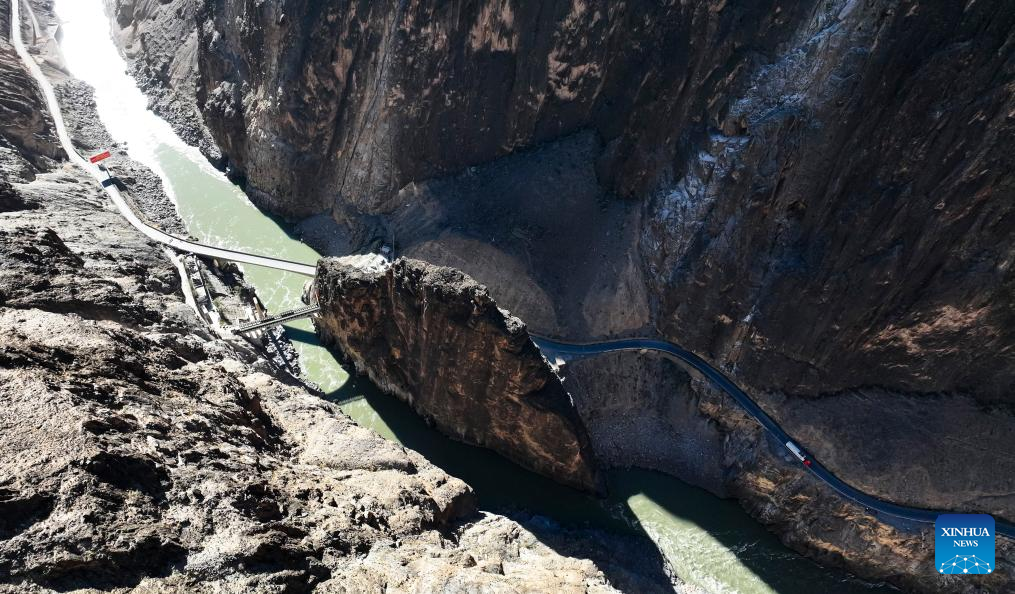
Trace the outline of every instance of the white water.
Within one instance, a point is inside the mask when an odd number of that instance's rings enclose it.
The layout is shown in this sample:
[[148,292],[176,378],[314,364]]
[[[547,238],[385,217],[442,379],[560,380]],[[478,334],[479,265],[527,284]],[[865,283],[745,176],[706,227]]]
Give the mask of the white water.
[[[439,465],[473,484],[486,507],[515,505],[568,522],[613,527],[623,523],[644,531],[657,545],[683,580],[712,593],[772,594],[776,592],[864,593],[873,590],[864,584],[819,567],[783,547],[731,502],[723,501],[669,477],[641,471],[611,473],[610,482],[614,497],[604,502],[592,500],[518,468],[491,453],[452,442],[429,430],[404,406],[366,386],[351,383],[346,372],[328,351],[317,345],[309,322],[285,325],[300,354],[300,362],[309,379],[343,402],[343,409],[359,423],[418,450]],[[147,100],[135,85],[108,34],[109,24],[98,0],[56,0],[56,11],[64,22],[62,44],[65,62],[73,74],[95,87],[99,116],[115,140],[127,144],[130,156],[157,172],[192,235],[206,243],[304,262],[314,262],[319,256],[254,207],[245,195],[205,160],[196,148],[184,144],[167,123],[147,110]],[[291,274],[247,265],[245,274],[269,309],[276,311],[298,306],[304,278]]]

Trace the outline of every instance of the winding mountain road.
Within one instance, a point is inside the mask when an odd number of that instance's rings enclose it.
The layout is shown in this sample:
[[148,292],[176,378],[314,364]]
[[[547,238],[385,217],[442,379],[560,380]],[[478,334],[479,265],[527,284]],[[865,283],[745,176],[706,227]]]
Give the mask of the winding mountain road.
[[315,265],[285,260],[201,244],[169,234],[143,221],[133,210],[114,185],[106,183],[107,177],[101,169],[80,155],[74,147],[67,129],[52,86],[37,63],[31,56],[23,42],[21,31],[20,0],[10,0],[11,10],[11,40],[17,53],[43,92],[46,103],[54,122],[59,140],[70,161],[86,172],[100,184],[125,219],[134,227],[150,239],[180,251],[235,262],[282,270],[314,278],[316,271]]
[[[757,403],[728,377],[695,354],[667,341],[644,338],[622,339],[590,343],[571,343],[534,335],[532,339],[549,360],[559,357],[565,360],[587,358],[611,352],[634,351],[656,351],[672,357],[693,368],[731,397],[770,434],[786,447],[789,453],[801,460],[805,468],[820,480],[844,497],[866,508],[878,516],[884,515],[915,522],[932,525],[940,514],[961,512],[929,510],[898,505],[874,497],[847,484],[803,451],[786,431],[781,428]],[[1015,540],[1015,525],[995,520],[997,533]]]

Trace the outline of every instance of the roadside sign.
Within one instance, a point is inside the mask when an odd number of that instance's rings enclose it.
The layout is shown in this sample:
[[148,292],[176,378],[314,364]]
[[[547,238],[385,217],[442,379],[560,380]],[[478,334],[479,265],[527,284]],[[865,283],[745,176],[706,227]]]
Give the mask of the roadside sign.
[[103,152],[93,156],[89,159],[91,163],[96,163],[112,156],[109,150]]

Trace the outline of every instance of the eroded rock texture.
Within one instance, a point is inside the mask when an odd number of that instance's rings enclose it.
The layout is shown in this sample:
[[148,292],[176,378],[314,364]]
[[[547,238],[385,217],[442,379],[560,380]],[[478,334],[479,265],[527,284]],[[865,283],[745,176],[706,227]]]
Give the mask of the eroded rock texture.
[[10,6],[6,4],[0,8],[0,71],[4,72],[0,80],[0,122],[4,123],[0,129],[0,168],[20,177],[31,176],[37,166],[41,166],[47,158],[57,158],[62,155],[51,120],[45,110],[41,91],[21,64],[20,59],[9,42],[10,28]]
[[568,394],[530,339],[523,323],[498,307],[485,288],[457,270],[430,265],[421,261],[399,259],[384,272],[366,272],[325,258],[319,265],[316,286],[323,311],[315,323],[324,343],[335,345],[379,386],[401,398],[445,432],[465,442],[489,447],[526,467],[578,488],[600,492],[602,485],[585,430]]
[[[774,2],[743,4],[724,11],[721,3],[592,2],[561,0],[542,4],[494,0],[475,3],[322,2],[265,3],[211,0],[203,3],[198,56],[203,87],[198,99],[223,149],[270,205],[285,212],[306,213],[330,206],[336,196],[346,205],[373,212],[392,209],[391,196],[408,182],[452,172],[589,126],[599,131],[611,145],[609,169],[617,187],[628,194],[646,188],[679,150],[680,124],[700,120],[710,98],[730,88],[751,58],[744,45],[772,47],[788,35],[805,7],[776,11]],[[673,118],[672,126],[657,126],[658,121]]]
[[957,5],[928,2],[847,2],[836,12],[815,11],[781,50],[755,69],[739,88],[709,113],[713,125],[685,166],[680,182],[650,198],[641,247],[659,303],[659,328],[668,336],[737,366],[739,375],[754,386],[813,396],[865,384],[916,392],[951,390],[972,394],[983,401],[1011,403],[1015,360],[1007,347],[1015,338],[1015,308],[1005,294],[1011,291],[1015,193],[1010,143],[1014,134],[1012,81],[1015,74],[1015,15],[1005,1]]
[[112,33],[117,44],[130,62],[133,75],[148,98],[150,108],[169,122],[187,143],[198,147],[213,164],[223,165],[221,152],[211,136],[195,103],[198,82],[197,73],[197,33],[195,14],[199,3],[189,0],[101,0],[113,22]]
[[[397,192],[408,182],[440,176],[581,129],[595,129],[605,146],[599,157],[600,181],[617,193],[648,198],[640,248],[658,306],[657,323],[665,333],[702,352],[736,360],[754,385],[812,393],[872,382],[910,390],[960,389],[1004,399],[1015,368],[1002,346],[1011,342],[1014,316],[1007,298],[1006,247],[1012,234],[1011,122],[1012,14],[1001,1],[968,4],[918,2],[692,3],[673,5],[591,2],[438,4],[396,3],[263,3],[209,0],[204,6],[199,55],[205,116],[227,154],[275,210],[306,213],[333,205],[373,213],[393,211]],[[965,353],[957,345],[974,343],[998,356]],[[738,330],[751,336],[741,351],[730,352]]]
[[[37,172],[33,183],[7,186],[19,203],[0,212],[0,451],[0,592],[45,592],[87,588],[115,591],[193,592],[213,589],[250,592],[355,591],[454,591],[477,588],[535,591],[614,591],[593,561],[558,554],[520,525],[501,516],[476,517],[472,489],[415,454],[355,425],[339,409],[298,385],[271,377],[271,367],[248,346],[214,338],[181,298],[175,266],[101,201],[98,188],[72,171]],[[630,589],[660,588],[632,573]]]

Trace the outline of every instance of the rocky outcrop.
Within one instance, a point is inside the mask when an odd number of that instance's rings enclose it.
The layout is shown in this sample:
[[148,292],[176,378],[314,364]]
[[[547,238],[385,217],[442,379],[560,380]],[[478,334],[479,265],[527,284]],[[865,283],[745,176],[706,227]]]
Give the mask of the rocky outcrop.
[[680,125],[697,123],[712,98],[737,84],[755,58],[743,46],[776,47],[808,11],[806,4],[777,9],[771,1],[751,6],[704,2],[676,4],[553,1],[547,5],[493,0],[459,6],[385,2],[363,7],[348,2],[266,5],[243,1],[206,0],[199,18],[200,103],[213,133],[265,203],[284,213],[308,213],[335,206],[375,213],[393,210],[394,196],[406,183],[454,172],[586,128],[596,129],[611,146],[602,165],[616,191],[632,195],[651,187],[682,150]]
[[[606,191],[645,199],[638,249],[661,331],[693,349],[736,364],[753,386],[811,395],[869,383],[907,391],[957,390],[1004,401],[1015,366],[1002,347],[1012,341],[1007,255],[1012,184],[1007,147],[1012,135],[1010,92],[990,81],[1011,69],[1012,14],[999,3],[804,2],[788,6],[702,2],[680,4],[559,2],[538,6],[515,2],[483,2],[459,8],[385,2],[361,10],[346,2],[273,5],[240,1],[206,0],[199,15],[200,104],[216,138],[262,202],[280,212],[302,214],[324,210],[391,213],[417,200],[398,194],[410,182],[439,177],[583,129],[594,130],[603,146],[591,157]],[[989,354],[966,352],[973,342]],[[402,235],[405,244],[428,238]]]
[[[975,594],[1011,591],[1015,566],[1015,541],[998,536],[996,559],[998,569],[989,579],[976,582],[958,577],[933,574],[935,537],[933,527],[872,516],[865,508],[843,498],[807,472],[782,444],[776,442],[729,396],[674,363],[651,354],[615,353],[567,365],[565,385],[588,424],[594,448],[607,464],[640,466],[674,474],[713,492],[737,498],[752,515],[782,536],[784,543],[818,560],[824,566],[848,566],[852,573],[873,581],[890,581],[906,591]],[[974,400],[936,395],[930,408],[926,401],[901,394],[875,394],[870,389],[816,400],[781,398],[770,411],[779,411],[783,425],[794,427],[794,439],[847,482],[879,497],[910,505],[946,510],[977,509],[1003,518],[1004,494],[1011,490],[1011,474],[985,472],[969,458],[987,455],[996,464],[1009,455],[1012,421],[1007,415],[977,415]],[[876,398],[895,398],[899,409],[884,410],[874,419],[865,407],[855,404]],[[987,447],[967,442],[970,434],[990,436]],[[936,439],[952,445],[945,451],[925,445]],[[631,394],[621,402],[608,396],[623,389]],[[768,408],[774,395],[761,393],[761,404]],[[937,467],[936,474],[921,470]]]
[[[652,325],[694,350],[737,365],[745,380],[760,388],[812,395],[866,384],[906,391],[962,391],[988,401],[1005,400],[1015,367],[1002,346],[1012,340],[1007,257],[1012,182],[1005,149],[1012,135],[1010,93],[990,81],[1011,71],[1012,14],[995,1],[970,4],[828,1],[792,5],[704,2],[666,5],[557,2],[540,7],[490,1],[459,8],[376,2],[362,11],[345,2],[262,4],[233,0],[175,0],[158,10],[195,18],[197,98],[212,131],[255,197],[278,212],[297,214],[328,210],[347,223],[358,213],[388,214],[405,249],[452,241],[439,225],[412,228],[399,220],[435,210],[455,212],[455,194],[467,190],[468,179],[419,193],[416,184],[583,130],[594,132],[599,145],[576,159],[595,166],[594,182],[606,192],[644,199],[637,241],[602,245],[600,237],[575,237],[575,244],[628,254],[634,262],[610,262],[616,273],[597,282],[651,297],[653,314],[598,328],[594,318],[619,306],[613,301],[586,313],[586,325],[567,324],[569,332],[628,331]],[[519,273],[536,286],[517,301],[536,303],[539,290],[556,306],[557,272],[536,261]],[[510,235],[533,233],[524,220],[511,234],[493,235],[501,260],[526,256]],[[492,202],[471,211],[468,223],[504,213],[525,217],[524,200],[514,209]],[[138,52],[150,69],[166,59],[167,48],[155,44]],[[132,14],[143,23],[161,20],[120,3],[116,15]],[[464,232],[464,236],[492,246],[490,232]],[[551,238],[565,228],[547,219],[542,225]],[[514,184],[517,195],[539,192]]]
[[[212,588],[294,592],[318,589],[432,591],[459,586],[564,591],[611,590],[591,562],[557,556],[515,523],[497,515],[464,524],[455,521],[476,511],[470,488],[414,454],[354,424],[334,405],[265,374],[254,353],[206,339],[181,300],[174,298],[175,270],[141,250],[133,253],[146,265],[119,269],[115,260],[93,270],[51,230],[36,231],[0,220],[0,328],[7,337],[0,349],[0,436],[0,582],[22,588],[187,591]],[[47,291],[38,291],[37,284],[54,281]]]
[[417,260],[399,259],[383,272],[365,271],[326,258],[320,262],[315,285],[322,311],[315,323],[323,342],[334,345],[384,390],[400,397],[444,432],[462,441],[490,448],[528,468],[577,488],[599,492],[603,487],[583,426],[569,396],[531,340],[522,322],[497,306],[485,288],[457,270],[433,266]]
[[191,0],[103,0],[107,14],[111,15],[112,33],[118,46],[131,66],[131,73],[149,100],[150,109],[171,124],[177,134],[189,144],[197,147],[216,166],[225,167],[221,152],[206,126],[195,101],[197,90],[197,33],[195,13],[199,4]]

